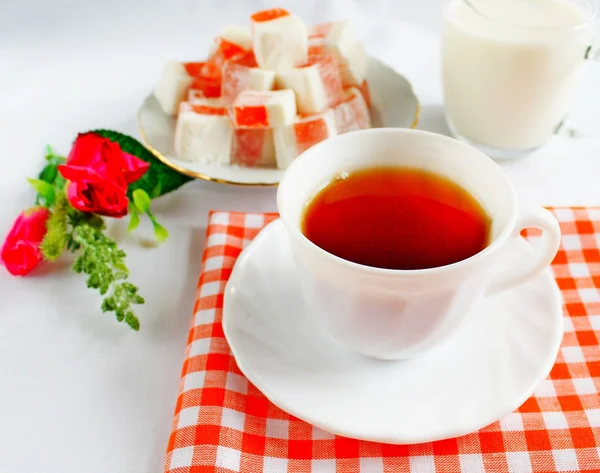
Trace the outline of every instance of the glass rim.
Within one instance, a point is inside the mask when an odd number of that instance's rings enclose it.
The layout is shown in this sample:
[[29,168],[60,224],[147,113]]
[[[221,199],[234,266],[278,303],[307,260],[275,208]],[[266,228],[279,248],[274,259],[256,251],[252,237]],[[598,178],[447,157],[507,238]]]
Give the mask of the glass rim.
[[525,29],[548,30],[572,30],[582,28],[587,26],[598,18],[599,12],[599,8],[596,2],[592,0],[581,0],[587,5],[589,9],[585,16],[585,22],[583,23],[571,26],[532,26],[512,24],[502,20],[495,19],[482,11],[476,6],[474,0],[463,0],[474,12],[490,21],[504,24],[511,27]]

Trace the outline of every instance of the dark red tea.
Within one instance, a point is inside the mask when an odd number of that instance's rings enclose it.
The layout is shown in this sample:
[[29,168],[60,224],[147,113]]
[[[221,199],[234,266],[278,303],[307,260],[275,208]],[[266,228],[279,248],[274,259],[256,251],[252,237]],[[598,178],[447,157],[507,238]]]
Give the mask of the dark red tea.
[[408,270],[431,268],[447,265],[469,258],[484,249],[488,244],[491,220],[479,203],[465,190],[451,180],[431,172],[411,168],[389,167],[377,167],[353,172],[346,177],[334,180],[323,189],[308,203],[303,220],[303,232],[308,239],[323,249],[346,260],[373,267]]

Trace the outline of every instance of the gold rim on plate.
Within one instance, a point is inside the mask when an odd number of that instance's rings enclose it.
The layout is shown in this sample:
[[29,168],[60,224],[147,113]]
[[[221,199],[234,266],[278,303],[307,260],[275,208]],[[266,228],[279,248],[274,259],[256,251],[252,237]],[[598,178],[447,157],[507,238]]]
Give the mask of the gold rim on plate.
[[[225,184],[249,187],[271,187],[278,186],[279,182],[268,183],[260,182],[239,182],[213,177],[203,173],[189,170],[171,162],[167,157],[150,145],[145,131],[142,125],[140,117],[140,112],[138,112],[137,118],[138,128],[142,142],[147,149],[160,161],[167,166],[176,171],[187,176],[198,179],[221,184]],[[410,127],[412,130],[418,126],[420,114],[420,104],[415,94],[417,102],[414,119]]]

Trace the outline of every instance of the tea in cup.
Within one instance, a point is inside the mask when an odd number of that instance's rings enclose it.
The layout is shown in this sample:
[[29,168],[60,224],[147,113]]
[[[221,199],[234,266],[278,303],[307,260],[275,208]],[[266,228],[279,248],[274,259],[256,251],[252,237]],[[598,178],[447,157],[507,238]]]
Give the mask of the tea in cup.
[[483,250],[489,243],[491,219],[475,198],[457,184],[441,175],[417,168],[389,166],[367,168],[339,175],[315,195],[308,204],[303,218],[302,233],[317,246],[343,259],[363,265],[388,269],[407,270],[424,269],[448,265],[468,258]]

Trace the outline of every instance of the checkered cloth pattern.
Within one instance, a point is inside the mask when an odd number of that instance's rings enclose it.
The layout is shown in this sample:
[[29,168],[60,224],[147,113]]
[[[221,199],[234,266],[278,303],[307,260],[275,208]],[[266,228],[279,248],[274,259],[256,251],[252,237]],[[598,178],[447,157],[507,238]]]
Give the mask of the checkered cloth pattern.
[[556,362],[549,376],[519,409],[480,431],[458,438],[422,444],[399,446],[361,441],[331,435],[283,412],[268,401],[239,371],[224,336],[221,321],[224,288],[239,253],[275,215],[213,212],[210,217],[207,240],[182,375],[165,465],[166,473],[249,472],[300,473],[460,472],[464,473],[487,472],[551,472],[600,471],[600,209],[561,208],[552,210],[563,228],[563,244],[551,267],[564,297],[565,336]]

